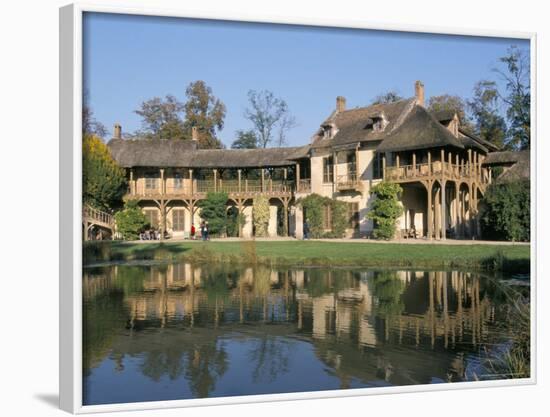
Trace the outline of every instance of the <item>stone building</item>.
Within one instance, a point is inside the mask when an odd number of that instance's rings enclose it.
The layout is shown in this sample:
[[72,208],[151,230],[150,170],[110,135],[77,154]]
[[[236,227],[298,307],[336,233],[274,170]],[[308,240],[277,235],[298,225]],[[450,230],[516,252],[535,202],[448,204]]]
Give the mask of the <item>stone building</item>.
[[[315,193],[348,203],[349,222],[348,237],[369,237],[374,226],[366,216],[373,198],[369,190],[383,180],[399,183],[403,189],[402,199],[403,213],[398,222],[399,236],[407,236],[414,230],[426,239],[471,238],[479,234],[477,220],[478,202],[492,179],[491,166],[509,158],[492,144],[473,135],[462,128],[458,115],[454,112],[431,112],[425,108],[423,83],[416,81],[414,97],[391,103],[347,109],[345,97],[337,97],[334,111],[325,119],[306,146],[259,149],[198,149],[197,131],[193,129],[193,140],[122,140],[120,126],[115,126],[115,136],[108,144],[114,159],[126,169],[129,182],[128,199],[136,199],[154,226],[174,237],[186,237],[193,223],[197,227],[200,222],[200,210],[197,203],[210,191],[224,191],[228,193],[228,209],[244,215],[245,223],[239,233],[243,238],[254,235],[252,203],[260,195],[268,196],[270,204],[269,236],[288,235],[302,238],[304,214],[296,203],[299,198]],[[327,208],[325,225],[330,230],[330,214]]]

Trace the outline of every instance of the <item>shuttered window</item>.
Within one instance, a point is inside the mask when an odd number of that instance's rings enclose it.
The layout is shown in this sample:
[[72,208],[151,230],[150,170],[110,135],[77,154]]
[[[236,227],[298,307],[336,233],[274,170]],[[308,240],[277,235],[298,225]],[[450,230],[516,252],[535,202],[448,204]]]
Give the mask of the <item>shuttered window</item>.
[[329,183],[333,182],[333,172],[334,174],[333,165],[333,158],[334,157],[331,156],[323,158],[323,182],[325,183]]
[[159,214],[157,210],[150,209],[148,210],[144,210],[144,212],[151,227],[156,229],[159,225]]
[[172,226],[174,231],[184,231],[184,225],[185,211],[181,209],[174,209],[172,213]]

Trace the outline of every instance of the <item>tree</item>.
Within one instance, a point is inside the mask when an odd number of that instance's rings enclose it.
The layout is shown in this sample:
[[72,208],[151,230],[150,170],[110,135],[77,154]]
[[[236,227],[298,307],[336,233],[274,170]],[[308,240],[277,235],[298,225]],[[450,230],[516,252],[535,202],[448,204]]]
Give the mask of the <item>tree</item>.
[[83,163],[82,171],[83,175],[83,202],[101,210],[115,209],[122,206],[122,198],[125,193],[127,188],[127,184],[124,170],[120,168],[111,156],[109,150],[103,141],[98,137],[94,135],[85,135],[83,139],[83,149],[82,151]]
[[231,148],[236,149],[253,149],[257,148],[257,138],[256,133],[252,130],[248,130],[246,131],[242,130],[238,130],[236,133],[237,138],[232,142]]
[[135,113],[142,117],[142,131],[138,132],[139,136],[149,139],[186,139],[182,117],[182,112],[184,107],[183,103],[179,102],[175,96],[171,95],[167,95],[164,99],[157,97],[144,101]]
[[474,86],[474,96],[472,100],[468,101],[468,105],[475,121],[475,132],[479,137],[492,143],[500,148],[504,148],[507,131],[506,122],[499,112],[499,94],[495,81],[481,80]]
[[399,101],[403,99],[404,98],[400,96],[398,92],[394,90],[391,90],[385,93],[381,94],[380,94],[373,99],[370,105],[384,104],[391,103]]
[[253,129],[257,138],[257,146],[261,148],[266,148],[274,142],[279,146],[286,144],[286,136],[289,130],[296,126],[296,120],[290,113],[287,103],[283,99],[275,97],[272,92],[266,90],[258,91],[250,90],[248,93],[249,106],[245,111],[244,115],[253,125]]
[[139,237],[139,233],[143,231],[148,226],[148,222],[147,218],[138,205],[137,201],[131,200],[126,203],[124,210],[117,212],[115,216],[117,231],[120,232],[125,240],[135,240]]
[[100,122],[96,120],[94,116],[93,111],[89,105],[89,98],[88,91],[84,89],[83,97],[82,120],[82,132],[83,136],[88,135],[94,135],[103,138],[107,135],[108,132],[105,126]]
[[265,195],[261,195],[253,200],[253,217],[255,229],[255,236],[262,237],[268,236],[268,227],[270,216],[270,209],[269,200]]
[[493,240],[524,241],[530,241],[530,184],[528,180],[514,181],[516,182],[496,183],[490,185],[482,201],[481,220],[482,233],[485,238]]
[[398,184],[386,182],[381,182],[371,189],[370,194],[376,196],[367,215],[368,218],[374,221],[374,237],[378,239],[384,239],[388,240],[393,238],[395,234],[397,220],[404,210],[399,203],[399,197],[402,193],[402,189]]
[[224,233],[226,229],[227,218],[226,205],[228,197],[227,193],[223,192],[208,192],[206,198],[200,201],[199,205],[201,209],[201,218],[208,222],[209,233],[216,235]]
[[472,130],[473,128],[466,112],[467,107],[465,102],[460,96],[444,94],[439,96],[432,96],[428,101],[428,109],[433,112],[448,111],[452,111],[456,112],[460,120],[462,126],[467,129]]
[[508,145],[512,148],[519,149],[530,149],[530,74],[529,57],[525,51],[520,49],[516,46],[511,46],[508,50],[506,56],[500,58],[500,62],[505,65],[505,69],[497,68],[492,69],[506,82],[506,95],[500,95],[500,97],[508,107],[506,113],[508,119],[509,125]]
[[223,129],[226,112],[226,108],[222,101],[214,96],[211,88],[202,80],[198,80],[189,84],[186,90],[187,101],[184,105],[185,118],[184,127],[186,135],[191,138],[191,127],[197,127],[199,145],[203,148],[223,148],[223,145],[216,135],[218,131]]

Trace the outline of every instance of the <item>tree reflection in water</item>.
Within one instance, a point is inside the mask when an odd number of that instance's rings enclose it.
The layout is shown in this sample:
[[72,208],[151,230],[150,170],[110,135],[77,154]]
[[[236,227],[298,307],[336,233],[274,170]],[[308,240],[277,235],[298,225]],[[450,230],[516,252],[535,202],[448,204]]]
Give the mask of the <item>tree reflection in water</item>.
[[[86,270],[83,285],[84,309],[84,399],[86,403],[172,399],[322,389],[348,388],[389,384],[400,385],[467,380],[480,369],[482,351],[485,347],[506,343],[508,335],[501,328],[506,319],[497,306],[508,303],[497,279],[459,271],[437,272],[342,269],[304,269],[275,270],[257,265],[253,266],[171,264],[167,265],[116,266]],[[118,376],[131,375],[138,383],[108,388]],[[132,387],[160,383],[164,389],[159,393],[152,389],[131,391]],[[112,373],[102,369],[110,363]]]

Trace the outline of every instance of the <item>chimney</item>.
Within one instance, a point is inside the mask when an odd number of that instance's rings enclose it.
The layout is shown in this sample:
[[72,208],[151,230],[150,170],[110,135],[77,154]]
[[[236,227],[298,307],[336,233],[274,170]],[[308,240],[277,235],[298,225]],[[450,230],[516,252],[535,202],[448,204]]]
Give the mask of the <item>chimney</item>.
[[117,139],[121,139],[121,125],[117,123],[114,126],[114,138]]
[[198,141],[198,130],[196,126],[192,126],[191,130],[192,138],[193,141]]
[[415,84],[415,93],[417,104],[423,107],[424,107],[425,103],[425,101],[424,84],[420,81],[416,81]]
[[337,96],[336,101],[336,110],[337,112],[341,112],[345,111],[346,107],[346,101],[345,97],[341,96]]

